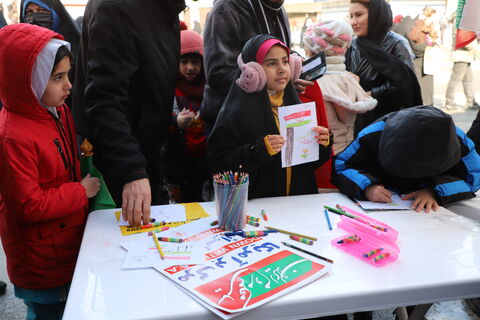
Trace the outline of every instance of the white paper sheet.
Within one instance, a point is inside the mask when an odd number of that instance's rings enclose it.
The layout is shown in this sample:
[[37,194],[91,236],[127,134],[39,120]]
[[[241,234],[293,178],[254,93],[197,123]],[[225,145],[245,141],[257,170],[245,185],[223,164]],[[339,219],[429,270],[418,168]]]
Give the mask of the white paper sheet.
[[125,269],[134,269],[152,267],[166,267],[181,264],[201,264],[205,262],[204,252],[205,252],[200,243],[196,242],[175,243],[169,242],[160,242],[160,245],[164,253],[165,259],[161,260],[158,250],[152,237],[150,235],[136,240],[122,243],[121,246],[127,250],[126,256],[122,268]]
[[281,151],[282,159],[282,168],[315,161],[319,159],[319,147],[314,137],[316,133],[311,129],[317,125],[316,111],[314,101],[308,103],[300,104],[278,108],[279,116],[280,134],[285,138],[286,142]]
[[354,200],[365,210],[411,210],[411,207],[413,200],[402,200],[400,196],[396,194],[392,194],[391,198],[393,202],[389,203],[382,203],[378,202],[366,201]]
[[[154,218],[157,223],[162,221],[169,222],[186,221],[186,215],[185,206],[178,204],[175,205],[155,206],[151,206],[151,211],[150,218]],[[122,216],[120,215],[119,226],[129,226],[128,222],[123,220]]]

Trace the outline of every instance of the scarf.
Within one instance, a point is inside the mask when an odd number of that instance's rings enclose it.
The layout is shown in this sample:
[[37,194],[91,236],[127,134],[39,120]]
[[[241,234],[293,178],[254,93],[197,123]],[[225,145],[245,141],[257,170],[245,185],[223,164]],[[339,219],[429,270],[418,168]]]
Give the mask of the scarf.
[[392,24],[392,12],[389,4],[384,0],[371,0],[369,5],[368,28],[368,35],[364,37],[358,37],[357,41],[359,50],[376,71],[389,79],[392,85],[402,91],[404,99],[402,107],[410,107],[422,104],[421,91],[416,75],[408,66],[395,56],[385,51],[379,44],[387,37]]
[[345,56],[328,56],[326,57],[327,69],[327,73],[331,71],[346,71],[345,60]]

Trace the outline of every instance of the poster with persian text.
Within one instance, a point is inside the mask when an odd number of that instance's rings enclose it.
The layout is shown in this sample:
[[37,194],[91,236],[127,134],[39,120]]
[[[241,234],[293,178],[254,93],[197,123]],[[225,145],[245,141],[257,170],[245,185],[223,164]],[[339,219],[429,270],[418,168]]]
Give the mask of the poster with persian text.
[[328,271],[328,266],[299,254],[293,252],[274,239],[256,237],[252,238],[236,239],[206,254],[208,262],[202,265],[195,265],[173,266],[157,270],[182,287],[214,308],[230,313],[235,313],[250,310],[302,286],[320,277]]
[[315,161],[319,159],[319,147],[314,137],[317,134],[311,129],[317,125],[316,111],[314,102],[306,103],[288,106],[278,108],[279,116],[280,134],[285,138],[286,142],[282,148],[281,152],[282,162],[282,168]]

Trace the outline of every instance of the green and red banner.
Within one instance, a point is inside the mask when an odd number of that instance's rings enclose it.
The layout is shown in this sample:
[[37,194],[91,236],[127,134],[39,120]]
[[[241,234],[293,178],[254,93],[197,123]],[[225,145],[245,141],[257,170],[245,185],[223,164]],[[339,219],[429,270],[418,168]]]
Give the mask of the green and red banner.
[[252,238],[235,240],[207,254],[209,261],[203,265],[175,266],[175,269],[166,268],[159,271],[208,306],[224,313],[215,312],[226,319],[242,312],[250,310],[313,281],[328,272],[329,266],[292,252],[280,243],[269,236],[268,238]]

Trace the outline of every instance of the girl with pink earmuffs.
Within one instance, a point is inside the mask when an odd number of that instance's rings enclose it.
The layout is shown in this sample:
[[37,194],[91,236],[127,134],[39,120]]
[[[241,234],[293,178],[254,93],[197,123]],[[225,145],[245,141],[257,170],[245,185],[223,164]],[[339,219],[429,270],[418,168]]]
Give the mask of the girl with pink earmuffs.
[[220,112],[208,141],[207,154],[211,168],[215,172],[227,170],[236,170],[240,167],[250,175],[249,198],[318,193],[315,178],[315,169],[330,158],[331,146],[330,131],[326,128],[317,126],[312,129],[317,133],[315,138],[319,144],[320,160],[282,169],[280,151],[285,142],[285,138],[279,134],[278,108],[301,103],[291,82],[300,76],[302,66],[300,58],[290,54],[288,47],[275,37],[268,35],[256,35],[247,42],[238,58],[240,70],[237,79],[232,85]]

